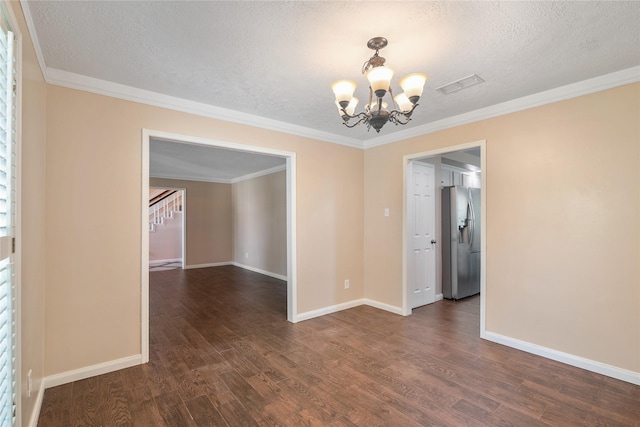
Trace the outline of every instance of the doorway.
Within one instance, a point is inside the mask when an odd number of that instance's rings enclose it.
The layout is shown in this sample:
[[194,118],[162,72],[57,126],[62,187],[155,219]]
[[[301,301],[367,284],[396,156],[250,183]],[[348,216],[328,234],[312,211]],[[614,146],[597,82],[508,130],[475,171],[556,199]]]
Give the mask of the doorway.
[[[480,231],[480,335],[484,336],[485,326],[486,261],[486,142],[483,140],[404,156],[404,182],[403,251],[403,315],[410,315],[413,308],[443,299],[442,285],[443,279],[442,263],[443,255],[441,224],[442,220],[441,208],[442,204],[441,188],[446,186],[461,185],[481,188]],[[417,228],[414,219],[417,215],[425,216],[416,210],[416,198],[429,197],[426,193],[421,196],[415,196],[415,165],[427,164],[433,167],[435,184],[432,203],[424,202],[424,209],[429,209],[427,216],[435,219],[435,227],[432,232],[423,226],[422,233],[416,233]],[[435,275],[435,298],[416,298],[416,290],[430,291],[429,275]],[[421,255],[424,266],[419,266],[420,275],[416,273],[416,263],[413,259],[417,254]],[[415,245],[418,235],[421,242],[421,249],[417,251]],[[435,268],[429,269],[429,258],[434,260]],[[471,156],[475,156],[478,160],[474,162]]]
[[186,204],[185,189],[180,188],[150,187],[149,192],[149,271],[158,271],[185,267],[185,226],[186,216],[185,208]]
[[[148,203],[149,193],[150,159],[150,140],[156,140],[228,150],[240,153],[278,157],[285,162],[286,180],[286,243],[287,273],[286,277],[287,285],[287,320],[293,323],[297,322],[297,306],[296,241],[295,237],[296,213],[296,153],[242,144],[219,141],[158,131],[143,129],[142,136],[142,206]],[[149,361],[149,279],[148,272],[143,268],[141,279],[141,349],[143,364]],[[142,266],[149,265],[149,242],[148,233],[142,233],[141,252]],[[142,208],[142,225],[146,228],[148,211]]]

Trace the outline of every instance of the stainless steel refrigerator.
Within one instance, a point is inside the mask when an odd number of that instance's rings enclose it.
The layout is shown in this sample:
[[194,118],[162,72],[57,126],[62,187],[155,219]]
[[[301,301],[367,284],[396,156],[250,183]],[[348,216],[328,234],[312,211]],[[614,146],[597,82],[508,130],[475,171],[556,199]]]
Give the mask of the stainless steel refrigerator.
[[456,300],[480,293],[480,265],[481,249],[480,232],[481,216],[480,202],[481,189],[462,186],[452,186],[442,188],[442,259],[443,263],[442,276],[442,289],[444,298]]

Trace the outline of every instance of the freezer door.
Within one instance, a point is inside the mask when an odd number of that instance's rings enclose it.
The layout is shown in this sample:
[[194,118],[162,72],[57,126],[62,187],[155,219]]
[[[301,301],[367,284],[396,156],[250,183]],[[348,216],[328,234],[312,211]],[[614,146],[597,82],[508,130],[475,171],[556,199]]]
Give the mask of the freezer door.
[[[457,292],[454,299],[459,299],[474,295],[480,292],[480,271],[481,265],[480,260],[481,256],[480,247],[481,249],[480,228],[481,223],[480,208],[480,189],[474,188],[465,188],[466,198],[466,216],[465,220],[467,225],[464,231],[468,235],[463,237],[466,244],[459,245],[458,256],[458,281]],[[462,188],[457,191],[462,193]]]
[[479,206],[480,196],[479,189],[473,189],[463,186],[443,187],[442,194],[442,217],[443,265],[442,274],[443,298],[456,300],[479,293],[480,287],[480,219]]

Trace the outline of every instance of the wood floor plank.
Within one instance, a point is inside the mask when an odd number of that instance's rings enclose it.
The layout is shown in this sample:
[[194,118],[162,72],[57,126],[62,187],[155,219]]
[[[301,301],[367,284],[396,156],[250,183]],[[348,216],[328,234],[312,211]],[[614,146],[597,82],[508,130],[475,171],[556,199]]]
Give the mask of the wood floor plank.
[[416,309],[406,318],[365,305],[293,324],[286,321],[286,282],[231,266],[211,268],[163,271],[150,273],[150,363],[45,390],[38,427],[121,425],[162,427],[171,426],[417,426],[590,426],[603,425],[640,427],[640,387],[479,339],[479,297],[473,297],[454,302],[445,300]]
[[185,403],[197,426],[223,427],[228,425],[222,416],[206,396],[199,396],[185,402]]
[[[131,406],[130,395],[123,385],[119,375],[117,377],[105,375],[104,378],[95,377],[87,379],[90,380],[97,378],[97,391],[96,395],[98,402],[98,422],[94,421],[87,423],[80,423],[83,425],[95,425],[126,426],[131,424]],[[74,397],[82,393],[76,387],[78,382],[74,383]],[[75,411],[76,415],[81,411],[87,413],[86,408],[79,408]]]
[[131,427],[140,426],[164,426],[165,424],[153,398],[145,400],[133,402],[131,406]]
[[177,391],[170,391],[153,398],[161,416],[166,426],[187,427],[197,426],[184,402]]
[[234,399],[226,402],[218,409],[224,418],[228,425],[233,426],[251,427],[259,425],[252,417],[246,408],[241,403]]
[[71,414],[74,402],[73,395],[73,383],[50,388],[45,391],[38,421],[38,426],[43,427],[68,426],[72,425],[71,418]]
[[103,424],[103,414],[100,407],[101,401],[99,386],[99,379],[95,377],[73,382],[73,391],[74,397],[72,407],[72,425],[81,426],[99,425]]
[[471,416],[479,421],[491,426],[502,427],[513,427],[521,425],[534,426],[545,425],[538,418],[527,416],[516,411],[509,412],[509,420],[504,412],[492,412],[478,406],[466,400],[462,399],[452,406],[452,408],[465,414]]

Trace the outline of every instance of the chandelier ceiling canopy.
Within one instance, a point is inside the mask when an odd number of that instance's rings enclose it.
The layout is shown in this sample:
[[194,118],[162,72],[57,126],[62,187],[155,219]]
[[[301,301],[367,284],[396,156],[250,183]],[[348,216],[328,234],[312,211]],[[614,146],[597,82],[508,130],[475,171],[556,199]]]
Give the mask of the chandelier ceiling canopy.
[[[375,51],[374,55],[363,64],[362,72],[369,82],[369,99],[362,112],[355,114],[355,109],[359,101],[353,95],[357,86],[356,82],[349,80],[338,80],[331,85],[334,92],[339,113],[345,125],[350,128],[362,123],[366,124],[368,130],[372,127],[378,132],[388,122],[404,125],[408,123],[420,97],[427,79],[427,75],[422,73],[412,73],[402,78],[399,83],[404,92],[394,97],[390,84],[394,71],[385,65],[386,58],[379,56],[379,50],[387,46],[388,42],[385,37],[376,37],[368,40],[367,47]],[[388,110],[389,103],[382,101],[388,92],[390,97],[392,109]]]

